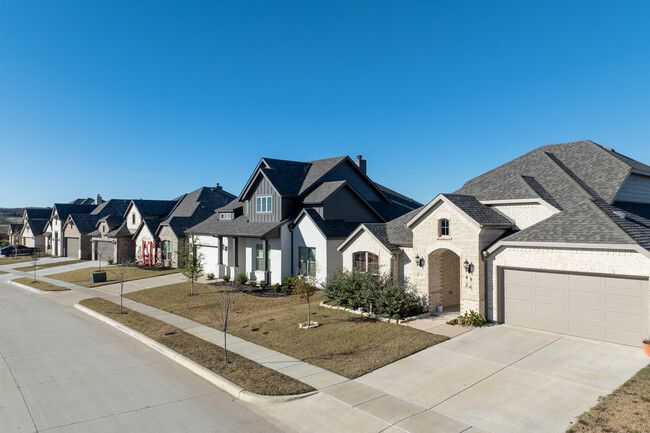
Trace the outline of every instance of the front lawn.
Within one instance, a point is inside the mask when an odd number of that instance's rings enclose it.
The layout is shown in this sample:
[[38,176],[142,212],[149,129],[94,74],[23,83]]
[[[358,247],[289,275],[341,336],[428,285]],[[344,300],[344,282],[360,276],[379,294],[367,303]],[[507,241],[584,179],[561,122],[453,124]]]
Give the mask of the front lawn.
[[[272,297],[260,297],[244,293],[238,294],[229,318],[229,333],[266,347],[350,378],[357,377],[447,339],[446,337],[403,326],[383,322],[339,310],[328,309],[318,305],[324,297],[319,291],[311,300],[312,320],[320,322],[322,326],[311,329],[299,329],[298,324],[306,321],[307,307],[306,302],[294,296]],[[125,296],[133,300],[186,317],[197,322],[220,329],[215,309],[219,307],[221,286],[201,284],[195,284],[195,291],[200,295],[192,297],[187,296],[190,291],[188,282],[129,293]]]
[[643,368],[625,383],[589,411],[579,417],[577,421],[566,433],[623,432],[650,432],[650,365]]
[[[117,266],[102,267],[102,271],[106,271],[107,281],[93,284],[90,283],[90,274],[98,270],[89,268],[76,270],[50,275],[48,277],[64,281],[85,287],[95,287],[119,282],[120,278]],[[167,269],[159,270],[154,268],[124,267],[125,275],[124,281],[130,281],[181,272],[179,269]]]
[[42,291],[65,291],[70,289],[56,285],[43,281],[35,281],[31,278],[20,278],[12,280],[13,281],[25,285],[35,288]]
[[181,329],[127,308],[123,308],[124,315],[119,313],[119,305],[101,298],[83,299],[80,304],[99,312],[149,337],[205,367],[251,392],[264,395],[291,395],[314,391],[312,387],[297,380],[234,353],[228,351],[229,363],[224,362],[223,348],[185,332]]
[[33,260],[34,259],[30,256],[26,256],[10,257],[0,256],[0,266],[3,265],[7,265],[21,263]]
[[18,268],[15,268],[16,270],[25,272],[49,268],[61,266],[74,264],[84,262],[84,260],[66,260],[64,261],[55,262],[44,264],[37,264],[36,268],[32,265]]
[[9,272],[5,271],[0,270],[0,274],[6,274]]

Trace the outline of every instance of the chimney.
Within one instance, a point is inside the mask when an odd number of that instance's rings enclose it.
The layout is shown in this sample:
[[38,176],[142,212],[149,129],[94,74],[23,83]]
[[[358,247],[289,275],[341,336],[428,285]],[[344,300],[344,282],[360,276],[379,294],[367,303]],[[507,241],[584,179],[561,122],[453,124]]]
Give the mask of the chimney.
[[220,184],[220,183],[217,182],[215,186],[215,189],[220,190],[222,190],[222,188]]
[[95,201],[94,199],[94,204],[97,205],[102,204],[104,201],[101,196],[100,194],[97,194]]
[[366,173],[366,160],[362,159],[362,155],[357,155],[356,160],[354,161],[356,164],[365,175]]

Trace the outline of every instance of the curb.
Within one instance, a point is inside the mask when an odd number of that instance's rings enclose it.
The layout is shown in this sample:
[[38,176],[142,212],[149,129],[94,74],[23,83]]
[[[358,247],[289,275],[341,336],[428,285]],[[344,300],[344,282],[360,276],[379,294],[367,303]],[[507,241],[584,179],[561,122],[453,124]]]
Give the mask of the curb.
[[80,304],[74,304],[75,308],[123,332],[150,347],[226,392],[234,397],[243,401],[257,403],[278,403],[291,401],[310,396],[319,391],[314,391],[306,393],[286,396],[269,396],[256,394],[248,391],[186,357],[178,353],[150,338],[126,326],[119,322]]
[[9,284],[11,284],[33,293],[39,294],[43,294],[47,292],[46,291],[42,291],[32,287],[16,282],[12,280],[8,280]]

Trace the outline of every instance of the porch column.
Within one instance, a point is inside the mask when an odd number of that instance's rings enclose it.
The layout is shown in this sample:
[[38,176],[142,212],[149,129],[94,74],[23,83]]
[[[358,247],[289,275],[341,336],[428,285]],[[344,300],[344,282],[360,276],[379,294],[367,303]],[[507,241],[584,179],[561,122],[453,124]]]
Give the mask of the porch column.
[[234,266],[237,267],[239,266],[238,259],[238,249],[239,245],[238,237],[234,237]]
[[218,249],[219,247],[218,256],[218,263],[217,263],[219,266],[223,264],[223,238],[222,236],[218,236]]
[[267,239],[263,239],[263,261],[264,279],[267,284],[269,284],[269,279],[268,262],[267,251],[268,245],[268,241]]

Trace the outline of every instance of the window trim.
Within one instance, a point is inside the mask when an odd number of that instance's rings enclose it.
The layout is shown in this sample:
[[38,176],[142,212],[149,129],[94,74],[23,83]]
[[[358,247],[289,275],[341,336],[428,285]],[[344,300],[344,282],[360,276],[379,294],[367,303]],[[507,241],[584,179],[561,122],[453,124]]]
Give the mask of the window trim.
[[[317,266],[316,247],[300,246],[298,248],[298,275],[316,277],[317,271]],[[303,264],[301,256],[301,251],[307,250],[307,257],[306,266],[303,267]],[[313,260],[309,260],[309,250],[313,250]]]
[[442,238],[446,238],[451,236],[450,227],[450,220],[447,218],[442,218],[438,220],[438,237]]
[[[369,251],[357,251],[352,254],[352,265],[353,269],[359,272],[368,273],[372,275],[379,275],[379,255]],[[371,272],[371,266],[376,266],[376,272]],[[360,269],[358,264],[362,262],[365,269]],[[375,260],[371,263],[369,259],[372,256]],[[357,257],[363,257],[363,261],[357,259]]]
[[271,195],[267,195],[261,196],[256,197],[256,213],[263,213],[265,214],[273,212],[272,205],[273,201]]
[[[163,262],[164,261],[170,261],[172,260],[173,252],[173,246],[172,241],[166,240],[162,242],[162,249],[161,254]],[[168,245],[169,245],[169,249],[167,252],[166,247]]]

